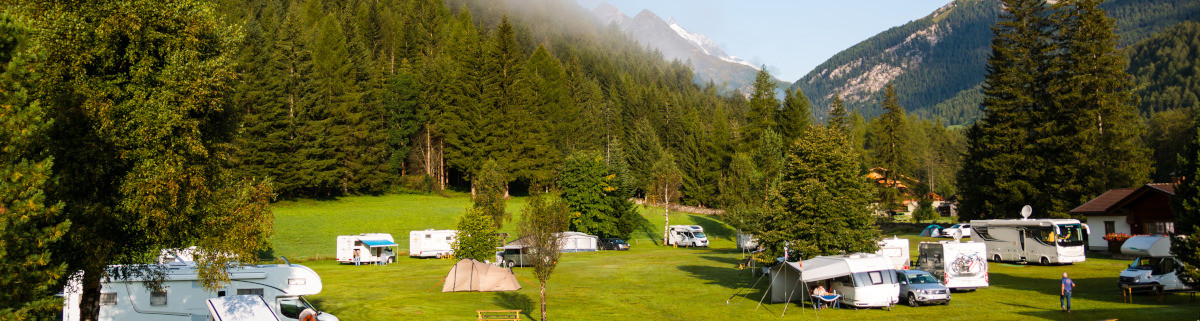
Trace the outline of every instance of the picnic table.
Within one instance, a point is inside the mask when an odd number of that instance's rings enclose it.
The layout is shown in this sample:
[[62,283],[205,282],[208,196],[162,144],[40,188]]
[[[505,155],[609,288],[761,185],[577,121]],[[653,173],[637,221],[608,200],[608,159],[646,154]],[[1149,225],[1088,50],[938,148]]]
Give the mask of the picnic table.
[[820,308],[823,303],[830,306],[840,309],[840,299],[841,295],[837,294],[829,294],[827,295],[812,295],[813,306],[815,310]]
[[1162,285],[1158,284],[1141,284],[1139,285],[1120,285],[1121,293],[1123,302],[1132,303],[1133,297],[1133,292],[1137,290],[1152,290],[1157,296],[1159,302],[1163,302],[1164,293]]

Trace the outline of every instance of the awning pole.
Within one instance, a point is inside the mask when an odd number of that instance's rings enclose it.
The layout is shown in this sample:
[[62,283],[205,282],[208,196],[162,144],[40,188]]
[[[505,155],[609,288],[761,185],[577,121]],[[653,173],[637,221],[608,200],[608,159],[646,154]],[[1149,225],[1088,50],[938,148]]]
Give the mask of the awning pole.
[[[768,287],[763,296],[756,307],[755,312],[760,307],[761,307],[762,303],[766,296],[770,294],[770,289],[773,284],[774,280],[774,279],[778,277],[778,273],[776,273],[772,278],[771,283],[768,284]],[[784,268],[781,264],[780,269]],[[786,265],[786,262],[782,264]]]

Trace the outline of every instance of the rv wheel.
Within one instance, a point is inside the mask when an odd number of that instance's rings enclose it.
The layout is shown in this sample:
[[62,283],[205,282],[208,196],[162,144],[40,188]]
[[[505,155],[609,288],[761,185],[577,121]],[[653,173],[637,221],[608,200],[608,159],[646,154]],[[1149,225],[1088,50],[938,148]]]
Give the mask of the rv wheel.
[[1041,260],[1041,264],[1044,265],[1050,265],[1050,263],[1047,257],[1042,257]]
[[999,254],[995,254],[993,260],[995,262],[1000,262],[1001,260],[1001,256]]
[[919,305],[914,294],[913,293],[909,293],[907,297],[909,307],[918,307]]
[[395,262],[395,257],[388,257],[387,262],[387,264],[391,264]]
[[504,264],[509,268],[513,268],[515,266],[515,262],[511,260],[509,260]]

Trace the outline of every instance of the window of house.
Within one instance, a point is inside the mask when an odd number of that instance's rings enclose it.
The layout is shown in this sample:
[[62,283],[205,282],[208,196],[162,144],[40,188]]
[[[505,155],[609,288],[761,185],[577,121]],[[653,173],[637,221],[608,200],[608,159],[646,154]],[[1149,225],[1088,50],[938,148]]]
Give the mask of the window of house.
[[261,288],[251,288],[249,289],[237,289],[237,295],[254,295],[263,296],[265,291]]
[[167,291],[151,291],[150,296],[150,306],[167,306]]
[[1106,235],[1111,234],[1116,232],[1115,229],[1115,221],[1104,221],[1104,234]]
[[1149,229],[1149,234],[1169,234],[1174,233],[1174,222],[1164,221],[1160,221],[1158,222],[1154,222],[1147,224]]
[[104,306],[111,306],[117,304],[117,293],[101,293],[99,300],[99,305]]

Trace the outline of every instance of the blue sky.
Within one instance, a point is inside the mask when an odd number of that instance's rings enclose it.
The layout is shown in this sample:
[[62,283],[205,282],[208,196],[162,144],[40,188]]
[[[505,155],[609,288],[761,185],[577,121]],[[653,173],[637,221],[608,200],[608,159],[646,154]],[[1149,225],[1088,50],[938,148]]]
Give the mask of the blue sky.
[[690,31],[702,33],[721,46],[727,54],[740,57],[759,65],[766,64],[773,75],[782,80],[793,82],[835,54],[882,31],[921,18],[950,2],[950,0],[843,0],[821,1],[799,0],[745,0],[739,1],[695,0],[576,0],[589,11],[602,2],[609,2],[631,18],[644,9],[648,9],[664,19],[674,17],[681,26]]

